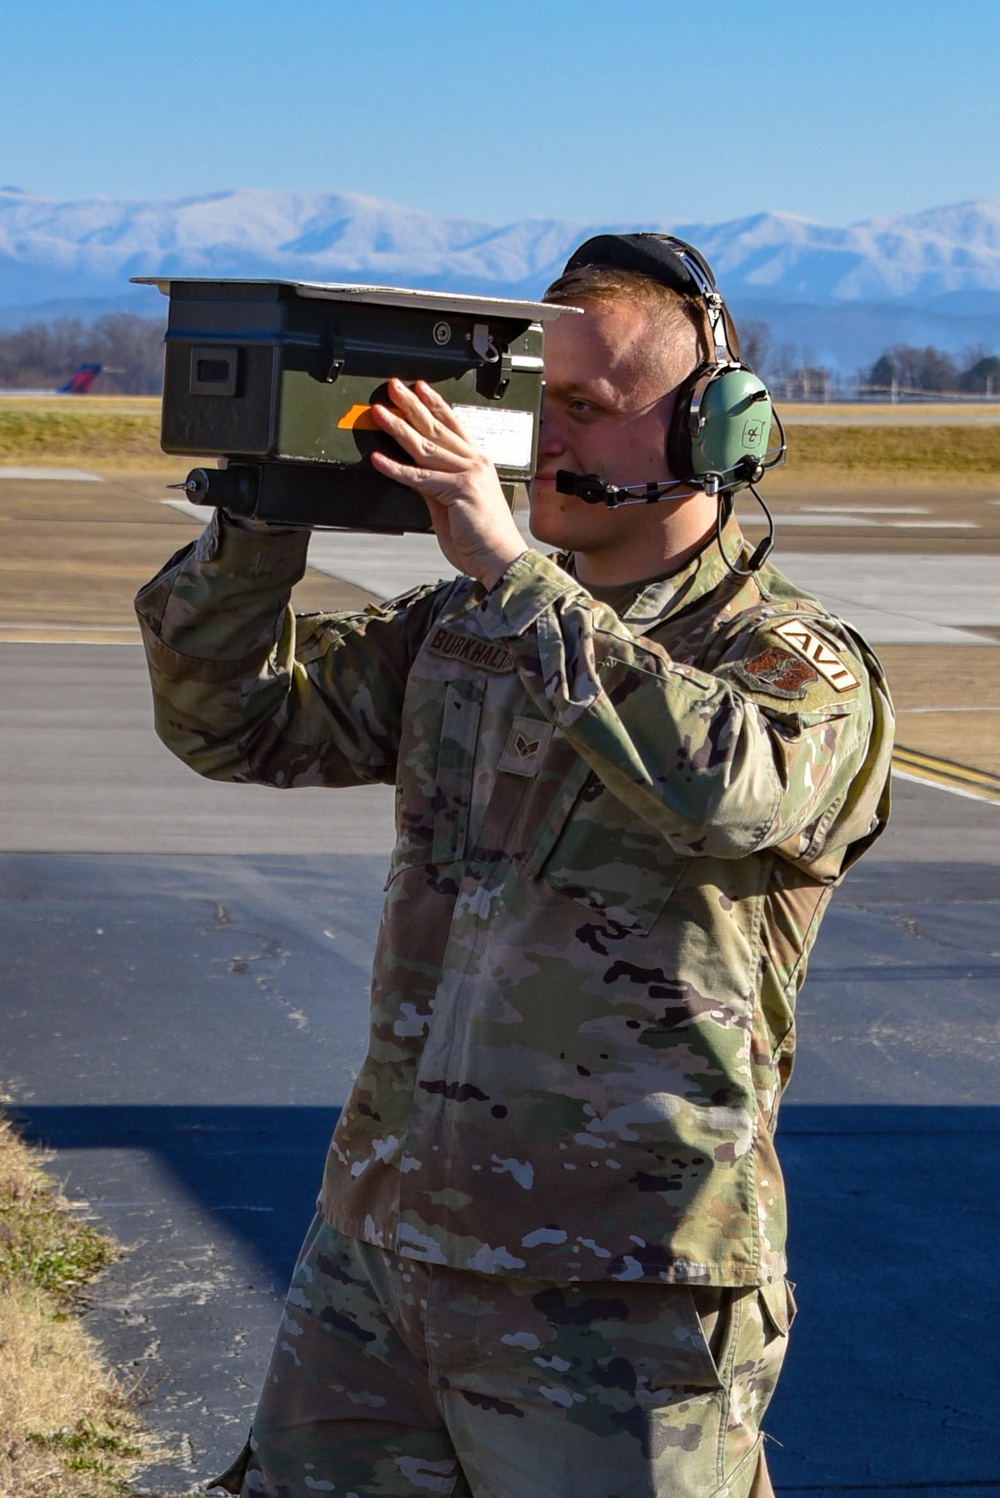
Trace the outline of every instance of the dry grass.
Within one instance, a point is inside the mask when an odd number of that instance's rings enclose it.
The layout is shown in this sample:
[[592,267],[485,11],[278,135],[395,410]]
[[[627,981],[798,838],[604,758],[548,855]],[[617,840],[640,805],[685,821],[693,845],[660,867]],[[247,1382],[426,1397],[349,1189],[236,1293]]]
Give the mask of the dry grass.
[[[1000,425],[975,425],[948,417],[947,408],[941,408],[934,425],[898,425],[888,415],[884,425],[837,426],[794,424],[788,430],[789,449],[786,474],[808,481],[816,475],[878,478],[892,473],[908,479],[949,475],[979,480],[1000,470]],[[96,466],[105,469],[143,468],[154,472],[167,465],[180,471],[191,465],[184,457],[165,458],[159,447],[159,400],[152,398],[8,399],[0,399],[0,464],[34,463]]]
[[858,403],[787,402],[781,399],[778,406],[782,415],[807,424],[815,417],[825,422],[833,415],[839,422],[875,425],[911,424],[915,420],[939,425],[976,424],[986,421],[1000,424],[1000,401],[986,401],[977,399],[956,401],[884,402],[867,401]]
[[156,467],[165,461],[159,445],[159,411],[157,402],[148,408],[134,410],[75,404],[56,408],[40,403],[37,407],[11,402],[0,406],[0,462],[8,464],[75,465],[86,464],[104,467]]
[[944,425],[898,426],[795,426],[788,430],[787,470],[790,476],[809,477],[813,469],[876,478],[887,472],[911,475],[995,476],[1000,470],[1000,426]]
[[99,1353],[73,1312],[73,1297],[97,1271],[120,1255],[116,1245],[77,1216],[6,1121],[0,1119],[0,1498],[114,1498],[129,1491],[128,1480],[142,1456],[150,1456],[127,1392],[101,1362]]

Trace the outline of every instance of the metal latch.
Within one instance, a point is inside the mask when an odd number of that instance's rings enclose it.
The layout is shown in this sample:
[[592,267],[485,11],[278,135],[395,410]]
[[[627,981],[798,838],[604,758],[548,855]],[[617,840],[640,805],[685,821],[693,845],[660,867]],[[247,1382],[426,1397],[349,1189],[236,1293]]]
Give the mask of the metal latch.
[[344,340],[340,334],[336,333],[333,338],[331,347],[325,350],[323,354],[329,354],[330,361],[326,373],[323,377],[324,383],[331,383],[335,382],[343,370],[346,359],[346,350]]
[[472,340],[473,351],[486,363],[493,363],[499,361],[500,355],[487,324],[477,323],[473,325]]
[[486,324],[478,323],[473,325],[471,340],[474,352],[482,361],[477,372],[476,384],[478,392],[489,399],[500,399],[509,385],[512,371],[512,358],[506,346],[500,349]]

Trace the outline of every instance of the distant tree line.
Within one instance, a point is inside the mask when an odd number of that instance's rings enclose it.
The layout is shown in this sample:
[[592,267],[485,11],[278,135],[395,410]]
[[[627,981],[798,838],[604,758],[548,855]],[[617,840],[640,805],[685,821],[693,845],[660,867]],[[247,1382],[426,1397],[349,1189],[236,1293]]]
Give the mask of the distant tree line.
[[103,369],[94,393],[157,395],[162,391],[164,326],[158,321],[127,313],[105,314],[89,325],[74,317],[29,324],[15,330],[0,331],[0,387],[22,389],[55,387],[66,382],[75,369],[83,363],[99,363]]
[[815,401],[848,398],[892,399],[933,396],[975,396],[1000,399],[1000,357],[979,345],[956,357],[933,347],[921,348],[897,344],[885,350],[874,363],[847,379],[816,363],[807,352],[786,343],[773,345],[767,323],[748,321],[740,325],[742,359],[766,379],[774,394],[785,399]]
[[[822,401],[853,396],[888,399],[936,395],[959,395],[1000,398],[1000,357],[979,346],[956,358],[934,347],[891,346],[871,365],[845,381],[790,344],[772,344],[768,323],[750,320],[740,325],[742,358],[767,380],[774,394],[785,399]],[[33,323],[16,330],[0,331],[0,388],[53,388],[65,382],[81,363],[100,363],[103,369],[95,392],[157,395],[162,391],[164,326],[159,321],[127,313],[108,314],[89,324],[75,318]]]
[[874,391],[934,393],[956,393],[1000,397],[1000,358],[981,349],[974,349],[960,362],[935,347],[920,348],[898,345],[885,351],[867,372],[864,383]]

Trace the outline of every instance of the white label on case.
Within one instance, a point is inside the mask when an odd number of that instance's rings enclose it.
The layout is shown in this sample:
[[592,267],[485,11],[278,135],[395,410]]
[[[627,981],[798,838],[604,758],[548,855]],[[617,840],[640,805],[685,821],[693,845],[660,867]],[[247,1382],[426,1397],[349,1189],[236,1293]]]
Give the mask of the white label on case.
[[456,404],[454,408],[457,417],[479,448],[499,467],[526,469],[530,468],[534,422],[532,412],[521,410]]

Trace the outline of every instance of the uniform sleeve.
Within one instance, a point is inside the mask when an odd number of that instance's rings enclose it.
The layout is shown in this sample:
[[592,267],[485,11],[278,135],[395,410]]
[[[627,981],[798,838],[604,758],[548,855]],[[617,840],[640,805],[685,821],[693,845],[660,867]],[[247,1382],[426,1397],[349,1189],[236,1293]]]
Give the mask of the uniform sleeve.
[[435,610],[438,589],[421,589],[396,602],[359,613],[295,615],[288,602],[292,588],[305,571],[308,534],[284,532],[266,536],[235,528],[217,515],[198,541],[178,552],[137,596],[136,605],[151,677],[156,731],[169,749],[198,772],[212,779],[255,782],[283,788],[310,785],[334,786],[393,780],[407,672],[412,655]]
[[[882,688],[873,686],[869,664],[846,640],[821,633],[819,621],[809,621],[804,642],[775,633],[786,620],[756,616],[744,629],[734,628],[712,672],[675,662],[658,643],[632,634],[610,608],[596,603],[554,563],[530,551],[513,563],[483,603],[486,632],[505,643],[537,708],[554,723],[612,793],[663,834],[679,851],[735,858],[767,848],[819,866],[826,854],[831,878],[839,872],[845,848],[873,834],[891,753],[891,706]],[[819,644],[822,671],[808,658]]]

